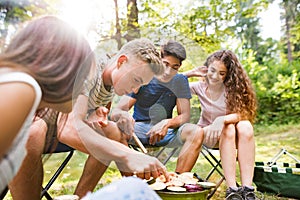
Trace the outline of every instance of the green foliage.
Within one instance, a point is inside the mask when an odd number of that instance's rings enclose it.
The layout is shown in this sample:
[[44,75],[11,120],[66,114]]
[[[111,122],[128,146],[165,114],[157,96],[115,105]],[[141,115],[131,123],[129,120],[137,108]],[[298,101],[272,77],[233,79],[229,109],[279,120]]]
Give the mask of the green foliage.
[[[264,40],[260,37],[259,20],[258,14],[265,9],[273,1],[263,0],[256,1],[236,0],[223,1],[219,0],[207,0],[187,1],[181,6],[176,5],[170,0],[166,1],[154,0],[138,0],[138,24],[141,31],[141,36],[149,38],[158,44],[165,39],[174,39],[180,42],[186,47],[188,56],[180,71],[184,71],[203,64],[208,54],[226,46],[237,53],[243,65],[249,74],[256,91],[259,106],[257,120],[258,124],[286,123],[297,122],[300,114],[299,98],[300,48],[299,42],[300,36],[299,0],[282,1],[281,5],[287,12],[281,14],[282,19],[288,19],[291,25],[290,29],[292,49],[294,61],[290,64],[287,59],[286,44],[286,31],[282,41],[276,41],[270,38]],[[0,44],[3,48],[8,23],[20,22],[42,14],[54,14],[61,0],[29,0],[15,1],[5,0],[0,2],[0,11],[1,35]],[[191,103],[192,107],[192,122],[196,123],[200,115],[198,98],[193,98]],[[95,51],[111,53],[117,44],[105,41],[99,43],[99,48]],[[127,18],[121,18],[122,34],[126,32]],[[114,20],[112,20],[111,36],[115,34]]]
[[171,7],[169,2],[167,2],[156,0],[147,0],[143,1],[140,1],[139,8],[139,18],[143,19],[139,21],[140,26],[146,28],[150,30],[147,31],[151,31],[150,29],[153,28],[166,28],[169,24],[170,20],[169,19],[173,17],[175,14],[172,7]]
[[58,0],[23,0],[19,1],[15,0],[5,0],[0,2],[0,53],[2,48],[6,46],[11,36],[11,32],[18,29],[20,24],[21,23],[31,19],[32,17],[39,16],[46,13],[49,14],[54,14],[56,10],[52,7]]
[[196,124],[197,124],[200,116],[201,109],[199,104],[199,100],[197,96],[195,95],[194,94],[191,100],[191,115],[190,122]]
[[249,75],[255,88],[258,101],[258,109],[257,124],[280,124],[295,123],[299,122],[300,112],[300,61],[295,61],[291,64],[285,64],[283,63],[271,66],[267,66],[261,65],[256,62],[255,61],[253,53],[250,52],[247,59],[243,61],[243,65],[248,72]]
[[177,17],[177,21],[175,22],[174,27],[177,31],[194,41],[198,43],[205,51],[205,52],[210,53],[216,50],[221,48],[221,44],[225,41],[226,36],[234,34],[228,29],[227,23],[231,20],[234,15],[234,9],[232,9],[231,2],[218,1],[214,0],[209,3],[206,1],[194,2],[190,7],[187,12],[183,13]]

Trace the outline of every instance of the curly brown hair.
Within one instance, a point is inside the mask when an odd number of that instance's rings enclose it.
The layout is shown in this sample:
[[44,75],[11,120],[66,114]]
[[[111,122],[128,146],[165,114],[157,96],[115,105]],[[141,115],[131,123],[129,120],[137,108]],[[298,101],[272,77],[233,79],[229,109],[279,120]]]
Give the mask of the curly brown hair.
[[221,61],[225,65],[227,69],[227,73],[225,78],[224,83],[226,94],[226,103],[227,109],[229,113],[236,113],[240,115],[241,119],[246,119],[253,123],[256,115],[257,104],[256,99],[256,95],[254,90],[250,79],[247,74],[246,70],[242,66],[237,57],[232,51],[228,50],[220,50],[210,55],[207,59],[205,65],[208,66],[215,61]]

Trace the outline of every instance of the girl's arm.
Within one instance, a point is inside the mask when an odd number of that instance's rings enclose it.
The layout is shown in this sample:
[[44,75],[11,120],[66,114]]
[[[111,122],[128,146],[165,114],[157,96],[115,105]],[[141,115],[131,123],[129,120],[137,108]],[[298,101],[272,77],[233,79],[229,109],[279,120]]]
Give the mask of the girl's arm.
[[204,144],[208,146],[209,147],[214,147],[219,140],[220,138],[220,136],[224,127],[224,125],[231,124],[235,124],[241,120],[238,114],[234,113],[235,114],[229,114],[224,116],[220,116],[215,119],[212,124],[203,128],[204,132],[204,136],[205,136],[204,140]]
[[205,77],[207,73],[207,67],[205,66],[199,66],[193,69],[182,73],[184,75],[188,77],[186,78],[197,77]]
[[8,150],[12,144],[15,138],[22,126],[28,115],[31,110],[34,103],[36,94],[33,88],[29,84],[18,82],[10,83],[0,84],[0,127],[0,157],[1,159]]
[[232,124],[230,123],[234,124],[240,121],[241,120],[239,114],[235,113],[231,114],[229,114],[224,116],[224,124]]

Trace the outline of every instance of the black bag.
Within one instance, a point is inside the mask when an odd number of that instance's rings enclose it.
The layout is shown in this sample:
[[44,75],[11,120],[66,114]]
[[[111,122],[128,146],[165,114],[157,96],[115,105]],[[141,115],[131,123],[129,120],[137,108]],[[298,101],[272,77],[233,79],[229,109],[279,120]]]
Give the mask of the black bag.
[[300,162],[295,157],[291,157],[297,161],[297,163],[276,163],[276,160],[283,154],[289,154],[284,148],[281,151],[273,161],[265,163],[266,162],[257,162],[254,170],[254,174],[253,181],[257,187],[257,191],[272,193],[281,196],[296,198],[300,199]]

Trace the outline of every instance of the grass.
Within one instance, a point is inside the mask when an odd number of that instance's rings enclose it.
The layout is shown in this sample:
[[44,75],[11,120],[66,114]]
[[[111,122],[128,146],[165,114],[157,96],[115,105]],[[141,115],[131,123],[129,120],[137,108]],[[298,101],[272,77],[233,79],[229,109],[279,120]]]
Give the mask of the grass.
[[[256,128],[255,132],[256,138],[256,161],[262,161],[266,162],[271,160],[282,148],[285,148],[286,150],[300,160],[300,124],[297,125],[268,126],[264,127],[260,126]],[[87,155],[80,152],[76,151],[68,165],[58,179],[51,188],[50,193],[51,195],[56,196],[66,194],[72,194],[76,186],[76,184],[81,174]],[[53,154],[44,164],[45,173],[44,181],[48,181],[54,171],[60,164],[66,154]],[[97,185],[96,190],[108,184],[121,177],[117,169],[113,163],[111,165]],[[205,177],[211,167],[201,154],[193,170],[196,173],[202,177]],[[226,188],[224,181],[211,200],[217,200],[224,199],[224,195]],[[176,163],[176,157],[173,157],[167,164],[168,171],[174,171]],[[289,198],[280,197],[270,194],[264,194],[265,200],[277,199],[278,200],[288,200]],[[277,162],[294,162],[289,156],[283,155]],[[218,180],[219,176],[213,176],[211,180],[214,182]],[[10,200],[11,196],[9,194],[3,199]],[[217,157],[218,157],[218,152],[214,152]]]

